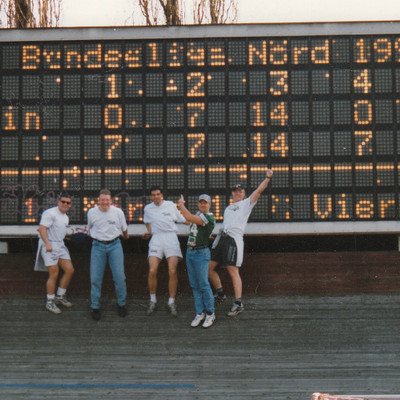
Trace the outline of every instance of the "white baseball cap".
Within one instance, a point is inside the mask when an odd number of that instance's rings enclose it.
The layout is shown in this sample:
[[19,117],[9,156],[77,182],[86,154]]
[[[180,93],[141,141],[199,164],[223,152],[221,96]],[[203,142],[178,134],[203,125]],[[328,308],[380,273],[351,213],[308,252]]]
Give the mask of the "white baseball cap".
[[211,204],[211,198],[210,196],[206,194],[203,194],[199,196],[199,201],[202,200],[204,200]]

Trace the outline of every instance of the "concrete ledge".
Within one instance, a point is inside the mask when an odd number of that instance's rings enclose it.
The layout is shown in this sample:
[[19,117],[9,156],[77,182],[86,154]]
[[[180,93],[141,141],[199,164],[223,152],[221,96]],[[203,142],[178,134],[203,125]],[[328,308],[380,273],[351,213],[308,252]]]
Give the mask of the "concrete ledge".
[[[400,221],[363,221],[331,222],[276,222],[254,223],[248,223],[245,230],[245,235],[260,236],[285,236],[308,235],[365,234],[374,234],[378,233],[391,234],[400,234]],[[0,225],[0,238],[34,237],[38,236],[38,225]],[[130,236],[140,236],[146,231],[145,224],[130,224],[128,227],[128,232]],[[87,225],[71,225],[68,234],[88,231]],[[188,235],[189,229],[188,225],[178,224],[177,225],[179,235]],[[218,223],[213,232],[215,235],[219,230],[222,224]]]

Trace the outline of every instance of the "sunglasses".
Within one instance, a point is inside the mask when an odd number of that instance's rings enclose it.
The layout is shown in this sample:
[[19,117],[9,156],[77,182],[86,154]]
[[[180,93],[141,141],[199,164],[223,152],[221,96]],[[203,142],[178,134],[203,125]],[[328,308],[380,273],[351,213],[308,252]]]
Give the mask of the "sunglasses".
[[60,200],[61,203],[69,205],[71,204],[71,201],[66,201]]

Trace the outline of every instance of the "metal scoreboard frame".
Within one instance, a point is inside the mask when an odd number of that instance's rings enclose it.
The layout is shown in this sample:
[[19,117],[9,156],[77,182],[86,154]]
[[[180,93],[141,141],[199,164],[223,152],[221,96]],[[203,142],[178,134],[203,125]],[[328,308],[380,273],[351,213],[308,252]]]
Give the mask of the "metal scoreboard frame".
[[220,223],[234,183],[242,183],[250,193],[263,178],[268,167],[274,169],[274,177],[253,211],[245,233],[255,235],[291,235],[357,233],[400,233],[399,159],[400,153],[400,22],[352,22],[348,23],[267,24],[160,27],[143,27],[0,30],[0,236],[35,236],[41,212],[54,204],[58,194],[67,190],[74,198],[69,220],[74,230],[85,226],[87,210],[95,204],[98,191],[105,186],[112,191],[115,203],[125,211],[131,235],[143,233],[142,213],[151,185],[163,186],[167,199],[176,200],[183,192],[191,210],[195,209],[197,196],[205,191],[213,198],[213,212]]

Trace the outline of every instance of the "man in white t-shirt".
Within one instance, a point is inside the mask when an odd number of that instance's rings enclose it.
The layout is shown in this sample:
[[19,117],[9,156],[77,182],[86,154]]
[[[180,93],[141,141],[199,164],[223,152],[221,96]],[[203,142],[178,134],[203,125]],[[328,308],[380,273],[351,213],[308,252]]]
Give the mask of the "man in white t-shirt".
[[[35,269],[37,271],[48,270],[49,276],[46,284],[47,294],[46,309],[55,314],[60,314],[61,310],[56,306],[72,307],[72,303],[67,300],[66,296],[66,292],[72,278],[74,271],[69,252],[64,243],[64,239],[66,235],[69,219],[67,213],[71,207],[71,198],[68,194],[63,194],[58,197],[57,206],[44,211],[41,217],[40,224],[38,229],[39,235],[38,249],[36,258]],[[60,280],[56,295],[55,291],[60,268],[64,271]]]
[[249,198],[245,198],[246,194],[243,186],[239,184],[232,188],[232,196],[233,202],[225,209],[222,227],[213,244],[209,266],[209,278],[213,286],[216,290],[215,300],[218,304],[226,299],[226,298],[219,275],[215,270],[218,265],[226,267],[230,276],[232,281],[235,299],[232,308],[226,315],[234,317],[243,311],[244,307],[242,301],[242,281],[239,273],[239,269],[242,264],[244,247],[243,236],[246,225],[251,212],[262,192],[266,189],[273,174],[272,170],[268,169],[266,173],[266,177],[260,184],[256,190],[251,194]]
[[148,231],[144,234],[144,238],[151,238],[149,245],[148,259],[149,267],[148,283],[150,295],[150,304],[146,314],[151,315],[156,308],[157,300],[156,296],[157,284],[157,273],[160,262],[165,257],[168,263],[169,275],[169,295],[168,306],[172,316],[176,317],[177,313],[175,301],[178,283],[177,272],[178,263],[182,256],[180,245],[177,235],[177,230],[176,223],[186,223],[186,220],[178,210],[176,206],[172,201],[164,200],[162,191],[160,187],[155,186],[150,189],[150,198],[153,202],[145,206],[144,211],[144,222]]
[[91,291],[91,312],[93,320],[98,320],[101,318],[100,303],[102,283],[107,261],[108,261],[112,274],[115,286],[118,308],[118,313],[121,317],[125,317],[127,313],[126,304],[126,298],[127,294],[126,281],[124,266],[124,256],[120,238],[121,233],[124,239],[129,238],[126,220],[122,210],[112,205],[111,191],[104,189],[100,191],[98,202],[99,206],[89,209],[87,216],[89,233],[93,240],[91,252],[90,267]]

